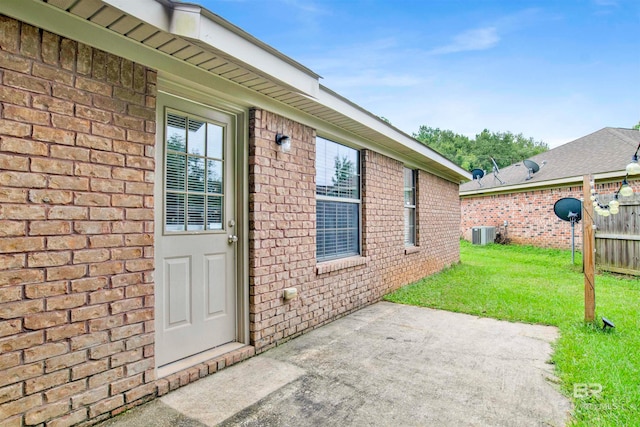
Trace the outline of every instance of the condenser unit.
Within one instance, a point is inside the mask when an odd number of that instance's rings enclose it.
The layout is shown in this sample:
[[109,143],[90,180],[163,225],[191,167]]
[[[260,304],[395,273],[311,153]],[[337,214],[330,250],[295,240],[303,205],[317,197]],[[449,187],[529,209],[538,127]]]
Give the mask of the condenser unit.
[[478,245],[485,245],[494,242],[496,235],[495,227],[491,226],[481,226],[477,227],[472,227],[472,243]]

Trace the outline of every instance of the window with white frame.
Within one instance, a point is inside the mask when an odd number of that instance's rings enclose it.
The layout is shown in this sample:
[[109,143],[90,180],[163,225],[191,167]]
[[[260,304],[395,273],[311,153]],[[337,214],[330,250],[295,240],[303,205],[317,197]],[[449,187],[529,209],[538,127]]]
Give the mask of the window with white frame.
[[360,186],[360,163],[358,150],[353,149],[323,138],[317,137],[316,142],[316,158],[317,240],[316,248],[318,261],[323,261],[356,255],[360,254],[360,205],[361,201]]
[[404,241],[406,246],[412,246],[416,245],[416,171],[408,168],[404,168]]

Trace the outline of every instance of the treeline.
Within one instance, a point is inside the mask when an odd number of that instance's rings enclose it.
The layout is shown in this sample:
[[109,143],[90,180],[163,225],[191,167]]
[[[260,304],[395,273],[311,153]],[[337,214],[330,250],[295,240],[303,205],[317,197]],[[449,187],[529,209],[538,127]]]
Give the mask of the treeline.
[[424,126],[420,126],[418,133],[412,136],[441,154],[461,167],[469,171],[475,168],[491,171],[493,166],[490,159],[494,158],[499,167],[504,167],[538,154],[549,150],[549,146],[544,142],[525,137],[521,134],[514,134],[510,132],[492,132],[486,129],[476,135],[475,139],[446,130]]

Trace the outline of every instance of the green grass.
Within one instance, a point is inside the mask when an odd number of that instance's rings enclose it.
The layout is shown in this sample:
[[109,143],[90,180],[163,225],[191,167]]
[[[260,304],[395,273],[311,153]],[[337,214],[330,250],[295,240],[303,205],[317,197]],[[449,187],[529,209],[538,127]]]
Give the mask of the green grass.
[[[572,426],[640,426],[640,279],[603,274],[597,275],[595,280],[597,325],[584,323],[584,277],[582,273],[580,253],[576,253],[576,264],[571,265],[571,251],[535,248],[530,246],[504,246],[498,245],[476,246],[463,241],[461,245],[461,263],[435,275],[403,288],[385,297],[388,301],[465,313],[505,320],[558,326],[561,336],[555,344],[552,359],[564,393],[573,399],[574,407]],[[603,392],[587,397],[574,397],[574,384],[600,384]],[[600,316],[604,316],[615,323],[616,328],[602,332]]]

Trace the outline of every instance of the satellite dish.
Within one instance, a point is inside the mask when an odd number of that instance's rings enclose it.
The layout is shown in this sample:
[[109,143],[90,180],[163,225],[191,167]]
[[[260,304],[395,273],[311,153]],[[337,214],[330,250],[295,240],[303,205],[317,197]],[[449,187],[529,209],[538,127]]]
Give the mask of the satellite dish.
[[500,171],[495,160],[491,157],[489,158],[491,159],[493,166],[493,170],[494,180],[496,180],[496,179],[503,185],[506,183],[498,177],[498,175],[500,172]]
[[532,178],[532,174],[533,174],[537,173],[540,169],[539,165],[535,162],[531,160],[524,160],[523,163],[527,168],[528,174],[526,180],[530,180]]
[[484,175],[485,174],[484,170],[480,169],[473,169],[471,172],[473,180],[474,179],[481,179]]
[[572,264],[576,263],[575,262],[575,224],[581,220],[582,208],[582,203],[580,200],[573,198],[561,198],[554,205],[554,212],[560,219],[571,223],[571,228]]
[[562,220],[570,222],[579,222],[581,219],[582,208],[582,204],[580,200],[573,198],[562,198],[557,201],[554,205],[554,213]]
[[485,174],[484,170],[476,168],[471,171],[472,176],[473,180],[477,180],[478,181],[478,185],[481,187],[483,186],[481,180],[482,178]]

